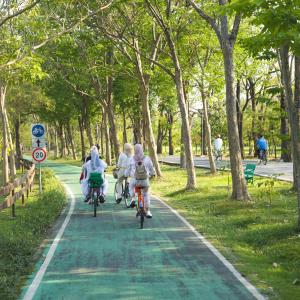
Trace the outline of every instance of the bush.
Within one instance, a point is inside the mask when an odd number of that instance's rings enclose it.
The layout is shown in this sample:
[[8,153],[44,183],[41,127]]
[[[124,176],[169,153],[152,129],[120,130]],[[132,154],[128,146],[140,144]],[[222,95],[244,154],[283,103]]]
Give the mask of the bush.
[[26,206],[22,207],[19,202],[16,207],[16,219],[11,219],[9,209],[0,212],[0,295],[0,299],[17,299],[22,281],[32,270],[35,261],[38,248],[41,242],[45,237],[47,232],[62,210],[66,203],[66,197],[63,187],[55,177],[53,172],[46,169],[43,173],[43,193],[40,198],[38,191],[38,187],[35,187],[29,198],[26,202]]

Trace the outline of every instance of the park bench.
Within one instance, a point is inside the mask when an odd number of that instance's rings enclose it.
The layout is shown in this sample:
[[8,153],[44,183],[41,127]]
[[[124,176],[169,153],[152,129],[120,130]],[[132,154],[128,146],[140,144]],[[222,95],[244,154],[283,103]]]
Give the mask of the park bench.
[[248,185],[248,183],[252,183],[253,185],[254,181],[254,172],[256,168],[256,165],[254,164],[247,164],[244,171],[245,179],[247,183]]

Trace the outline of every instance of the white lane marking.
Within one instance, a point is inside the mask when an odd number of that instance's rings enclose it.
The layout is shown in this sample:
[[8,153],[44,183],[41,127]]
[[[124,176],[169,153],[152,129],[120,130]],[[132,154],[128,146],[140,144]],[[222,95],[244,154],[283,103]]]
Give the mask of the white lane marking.
[[258,300],[266,300],[266,298],[261,294],[259,292],[252,284],[243,277],[227,259],[201,234],[183,217],[175,210],[161,199],[157,197],[153,196],[151,197],[157,200],[174,213],[192,232],[202,241],[205,246],[209,248],[212,253],[218,258],[233,275],[237,278],[254,297]]
[[67,215],[50,248],[44,261],[40,268],[36,274],[34,279],[31,284],[28,288],[23,300],[32,300],[40,284],[47,269],[53,257],[57,247],[68,224],[73,213],[75,205],[75,197],[74,195],[68,186],[64,184],[64,187],[67,192],[68,196],[71,198],[71,202],[69,210]]

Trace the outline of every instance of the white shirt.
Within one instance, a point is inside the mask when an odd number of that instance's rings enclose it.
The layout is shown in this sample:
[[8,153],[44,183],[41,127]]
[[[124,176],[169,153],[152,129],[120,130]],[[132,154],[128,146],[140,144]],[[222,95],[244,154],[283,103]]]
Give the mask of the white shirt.
[[87,162],[84,166],[84,167],[86,171],[86,179],[88,180],[90,174],[95,172],[96,173],[102,173],[103,177],[104,175],[104,171],[107,167],[107,164],[102,160],[100,160],[100,166],[95,169],[92,169],[92,165],[91,160]]
[[[133,157],[131,157],[129,162],[128,166],[125,171],[125,176],[128,177],[135,178],[136,163]],[[143,161],[144,164],[148,175],[149,177],[155,175],[155,171],[153,165],[153,164],[150,158],[146,156]]]
[[124,153],[121,153],[118,160],[117,167],[121,169],[126,169],[128,167],[131,157],[132,156],[128,156]]
[[216,138],[214,141],[214,149],[217,150],[222,150],[222,148],[223,142],[221,138]]

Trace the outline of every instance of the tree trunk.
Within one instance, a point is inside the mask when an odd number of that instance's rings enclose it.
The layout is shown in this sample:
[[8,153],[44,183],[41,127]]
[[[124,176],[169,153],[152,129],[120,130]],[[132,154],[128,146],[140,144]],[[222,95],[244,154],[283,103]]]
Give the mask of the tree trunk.
[[66,146],[65,142],[64,129],[62,124],[61,123],[58,127],[58,134],[60,141],[60,158],[62,158],[66,156]]
[[252,79],[253,78],[248,78],[249,87],[249,91],[251,99],[252,116],[251,129],[253,145],[253,149],[252,153],[253,157],[256,157],[256,145],[257,131],[256,126],[257,128],[257,121],[256,123],[257,118],[256,113],[256,107],[255,88],[255,84]]
[[160,112],[160,117],[158,123],[157,141],[157,154],[162,154],[163,135],[163,131],[161,123],[161,119],[163,116],[163,112]]
[[67,156],[70,156],[71,153],[69,145],[70,145],[70,140],[66,130],[64,130],[64,135],[66,148],[66,152]]
[[123,114],[123,145],[128,142],[127,133],[126,117],[126,115],[124,111]]
[[58,131],[56,127],[54,129],[54,157],[56,160],[59,156],[59,152],[58,137]]
[[290,126],[291,128],[291,141],[293,162],[294,174],[294,187],[297,191],[298,209],[298,227],[300,230],[300,57],[295,56],[295,85],[294,100],[293,97],[292,82],[291,78],[291,74],[289,66],[289,46],[282,46],[280,49],[281,69],[286,101],[287,105]]
[[209,122],[208,111],[208,106],[206,98],[206,96],[203,90],[202,89],[201,93],[203,104],[203,114],[204,116],[203,120],[205,125],[206,131],[206,137],[208,149],[208,154],[210,166],[211,173],[214,174],[216,173],[216,166],[215,161],[213,155],[212,145],[211,140],[211,130]]
[[167,41],[170,51],[171,56],[175,71],[175,76],[173,77],[176,87],[177,97],[181,115],[182,123],[182,140],[184,144],[184,148],[187,174],[188,176],[186,188],[189,189],[195,189],[196,185],[196,177],[194,165],[191,134],[189,122],[189,114],[187,108],[185,96],[184,91],[184,87],[182,73],[175,45],[172,38],[171,34],[165,26],[164,30]]
[[77,160],[76,151],[73,137],[71,127],[69,121],[67,124],[67,131],[71,147],[72,154],[72,158],[75,160]]
[[280,98],[281,114],[281,120],[280,118],[281,124],[280,128],[281,144],[281,159],[285,162],[291,162],[291,151],[289,133],[289,126],[288,119],[286,115],[287,111],[285,98],[284,96],[284,92],[281,92]]
[[133,130],[134,140],[134,144],[139,143],[139,144],[143,144],[143,139],[142,126],[140,116],[136,115],[134,116],[133,125]]
[[168,143],[169,151],[169,155],[174,155],[173,137],[173,125],[174,119],[172,113],[169,113],[168,116]]
[[91,147],[94,145],[92,133],[90,121],[89,115],[88,98],[86,95],[82,95],[82,121],[84,128],[85,126],[86,131],[90,146]]
[[239,200],[249,200],[250,198],[247,188],[246,182],[244,178],[244,172],[242,162],[241,150],[240,148],[238,127],[236,105],[236,100],[234,90],[234,80],[233,49],[226,40],[223,44],[222,50],[224,59],[225,78],[226,86],[226,106],[227,116],[228,136],[231,168],[232,184],[232,199]]
[[7,86],[3,85],[0,81],[0,96],[1,106],[0,104],[1,113],[2,133],[3,144],[2,147],[2,156],[3,170],[2,174],[3,178],[3,185],[7,185],[9,182],[9,171],[8,150],[9,146],[8,141],[8,136],[6,122],[5,116],[6,102],[6,94]]
[[105,142],[105,150],[106,162],[109,166],[110,165],[112,164],[111,151],[111,147],[109,135],[109,128],[108,124],[107,115],[106,111],[103,111],[104,128]]
[[238,124],[239,140],[241,152],[242,159],[244,159],[244,152],[243,133],[243,113],[241,107],[241,91],[240,80],[237,81],[236,90],[236,97],[237,97],[236,101],[237,105],[236,104],[237,110],[237,120]]
[[[113,78],[110,74],[106,79],[107,87],[107,97],[106,101],[107,105],[108,121],[109,119],[110,130],[112,138],[112,142],[114,147],[114,153],[117,160],[120,155],[120,145],[118,139],[116,127],[115,123],[115,119],[116,117],[114,113],[113,98]],[[113,61],[113,49],[111,48],[108,52],[106,56],[106,62],[108,67],[112,69]]]
[[19,171],[20,167],[20,160],[22,157],[22,152],[20,138],[20,116],[18,116],[15,120],[15,137],[16,155],[16,167]]
[[185,169],[186,169],[186,161],[185,156],[184,141],[184,137],[183,139],[184,133],[183,126],[181,123],[181,128],[180,145],[180,168]]
[[16,175],[16,170],[15,155],[15,151],[12,136],[9,123],[7,112],[6,108],[4,108],[4,112],[6,129],[7,133],[9,149],[9,157],[10,173],[11,179],[15,179]]
[[84,135],[84,127],[82,123],[82,120],[80,116],[78,116],[78,124],[80,133],[81,149],[81,155],[82,161],[84,161],[86,156],[86,151]]
[[[143,128],[145,132],[144,135],[147,146],[149,153],[149,155],[153,163],[157,177],[161,177],[162,175],[158,159],[155,139],[153,132],[152,125],[149,100],[149,92],[150,76],[149,74],[145,74],[143,69],[142,62],[140,54],[136,50],[135,55],[136,61],[135,59],[136,69],[139,80],[139,85],[140,97],[142,108],[144,118],[143,121]],[[134,41],[136,49],[139,49],[138,41],[136,40]]]

